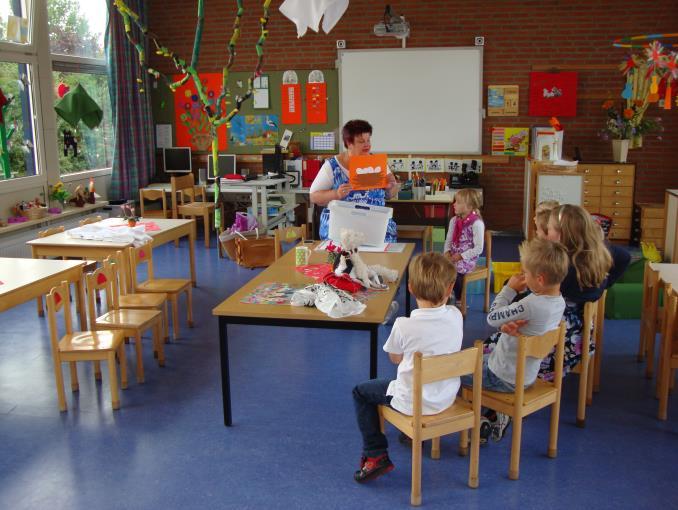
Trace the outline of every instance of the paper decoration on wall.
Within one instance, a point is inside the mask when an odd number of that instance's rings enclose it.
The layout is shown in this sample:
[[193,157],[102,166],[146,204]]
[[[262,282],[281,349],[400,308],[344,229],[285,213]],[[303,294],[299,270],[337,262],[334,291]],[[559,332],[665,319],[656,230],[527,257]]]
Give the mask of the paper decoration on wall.
[[285,84],[298,84],[298,76],[295,70],[288,70],[283,73],[282,83]]
[[307,123],[312,124],[325,124],[327,121],[327,92],[326,85],[322,71],[314,70],[309,73],[308,82],[306,85],[306,97]]
[[302,120],[301,103],[301,90],[296,72],[292,70],[284,71],[283,80],[281,87],[281,98],[282,124],[301,124]]
[[310,146],[311,150],[318,151],[334,151],[336,147],[335,133],[331,131],[327,132],[310,132]]
[[369,155],[352,156],[349,160],[349,181],[352,189],[357,190],[382,189],[387,187],[387,180],[386,178],[388,166],[387,161],[388,159],[386,154],[373,154]]
[[444,172],[444,160],[439,158],[430,158],[432,159],[427,159],[425,163],[427,172]]
[[54,107],[57,114],[61,117],[73,127],[76,128],[80,120],[90,129],[96,128],[101,122],[103,118],[103,112],[99,105],[94,101],[81,84],[78,84],[75,88],[67,93]]
[[[175,124],[176,134],[176,146],[183,147],[190,146],[193,150],[204,151],[209,150],[212,142],[211,125],[193,81],[191,80],[178,87],[174,95]],[[222,84],[222,73],[200,73],[199,78],[209,106],[215,108],[216,102],[220,95]],[[228,148],[226,124],[217,128],[218,148],[221,151]],[[183,75],[174,75],[173,79],[177,81],[181,79]],[[222,98],[222,109],[225,109],[226,98]]]
[[7,22],[7,28],[6,39],[17,43],[24,44],[28,42],[28,19],[16,16],[10,15],[9,14]]
[[253,88],[253,109],[267,109],[270,107],[269,100],[269,83],[268,76],[263,75],[254,79]]
[[402,172],[407,171],[408,167],[408,163],[407,158],[388,158],[388,165],[392,173],[398,172]]
[[569,72],[549,73],[543,72],[530,72],[529,116],[576,116],[577,72]]
[[492,130],[492,155],[502,155],[525,156],[528,154],[529,140],[529,128],[494,127]]
[[230,141],[236,146],[251,146],[274,145],[278,139],[278,129],[279,121],[277,115],[244,115],[238,114],[231,120]]
[[517,116],[519,112],[519,85],[490,85],[488,88],[488,116]]
[[298,38],[303,37],[309,27],[317,33],[319,28],[321,18],[323,18],[322,27],[325,33],[329,33],[343,15],[349,5],[349,0],[285,0],[279,8],[280,12],[289,19],[296,25]]

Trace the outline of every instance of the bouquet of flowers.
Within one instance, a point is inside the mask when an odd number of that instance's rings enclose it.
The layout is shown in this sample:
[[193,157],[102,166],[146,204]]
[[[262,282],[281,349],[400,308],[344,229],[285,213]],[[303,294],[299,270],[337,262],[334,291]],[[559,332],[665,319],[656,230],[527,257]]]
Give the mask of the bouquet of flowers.
[[68,198],[69,198],[70,194],[63,184],[64,183],[60,181],[53,185],[52,188],[50,198],[57,201],[62,204],[64,204]]
[[[659,117],[653,118],[645,118],[644,114],[647,107],[646,103],[642,100],[636,100],[632,102],[629,107],[617,109],[613,100],[606,100],[602,106],[607,115],[606,126],[601,132],[601,136],[605,139],[630,139],[656,132],[663,132],[663,126]],[[661,136],[657,135],[657,139],[661,140]]]

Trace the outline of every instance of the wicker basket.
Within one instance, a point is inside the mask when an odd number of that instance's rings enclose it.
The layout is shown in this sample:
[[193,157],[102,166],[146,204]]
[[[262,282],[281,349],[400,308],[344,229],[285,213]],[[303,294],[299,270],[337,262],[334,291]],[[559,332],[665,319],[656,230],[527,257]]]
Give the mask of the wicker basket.
[[30,220],[35,220],[43,218],[47,215],[47,207],[33,207],[28,209],[20,211],[21,216],[28,218]]

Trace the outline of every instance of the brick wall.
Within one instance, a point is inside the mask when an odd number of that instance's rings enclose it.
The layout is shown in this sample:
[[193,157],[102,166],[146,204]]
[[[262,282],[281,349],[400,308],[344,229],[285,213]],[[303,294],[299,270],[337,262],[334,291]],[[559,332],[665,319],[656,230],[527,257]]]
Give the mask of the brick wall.
[[[490,152],[490,130],[492,126],[525,126],[544,125],[548,119],[527,116],[528,104],[529,73],[533,65],[574,65],[579,72],[577,117],[560,119],[565,127],[564,156],[572,156],[577,145],[586,161],[603,161],[611,159],[611,146],[596,135],[606,118],[600,106],[606,97],[618,98],[624,82],[616,69],[594,69],[601,64],[616,64],[624,58],[625,51],[611,47],[612,39],[627,35],[675,32],[678,22],[678,7],[675,0],[659,0],[652,2],[620,0],[599,0],[481,1],[402,0],[390,3],[397,13],[405,15],[411,26],[411,36],[407,41],[407,47],[470,46],[477,34],[485,37],[484,84],[519,84],[521,116],[508,118],[490,117],[484,123],[483,153]],[[336,56],[335,40],[346,39],[348,49],[399,47],[400,40],[374,37],[372,27],[380,18],[386,3],[372,0],[351,0],[347,11],[330,34],[309,32],[301,39],[297,39],[294,25],[279,13],[280,0],[273,0],[269,25],[270,34],[265,46],[265,70],[333,68]],[[668,112],[651,106],[650,114],[662,116],[666,129],[662,141],[646,139],[643,148],[629,152],[629,162],[637,164],[636,201],[663,201],[663,192],[666,187],[678,188],[678,107]],[[509,165],[486,165],[481,181],[486,191],[486,221],[494,229],[519,229],[523,196],[523,158],[511,158]],[[149,0],[150,27],[164,44],[184,58],[191,59],[197,3],[177,0]],[[206,16],[199,69],[204,72],[218,72],[226,60],[226,45],[230,36],[236,1],[205,0]],[[251,70],[256,60],[254,47],[258,34],[259,1],[244,0],[245,12],[234,70]],[[167,61],[152,56],[151,64],[166,72],[174,71]]]

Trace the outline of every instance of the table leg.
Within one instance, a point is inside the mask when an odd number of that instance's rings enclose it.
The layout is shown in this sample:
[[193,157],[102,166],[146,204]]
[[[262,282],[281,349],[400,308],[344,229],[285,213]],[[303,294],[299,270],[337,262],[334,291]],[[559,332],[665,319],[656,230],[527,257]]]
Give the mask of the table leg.
[[191,225],[189,235],[189,250],[190,270],[192,285],[193,287],[197,287],[197,282],[195,266],[195,251],[196,229],[196,224],[195,219]]
[[375,379],[377,376],[377,359],[378,329],[378,325],[373,325],[370,330],[370,379]]
[[232,426],[231,402],[229,365],[228,354],[227,323],[226,318],[219,316],[220,359],[221,365],[221,373],[222,395],[224,421],[224,425],[228,427]]
[[87,319],[85,303],[85,291],[83,281],[83,275],[75,282],[76,288],[76,306],[78,311],[80,322],[80,326],[82,332],[88,330],[87,323]]
[[406,316],[409,317],[411,310],[411,297],[409,289],[409,264],[408,266],[405,270],[405,285],[406,307]]

